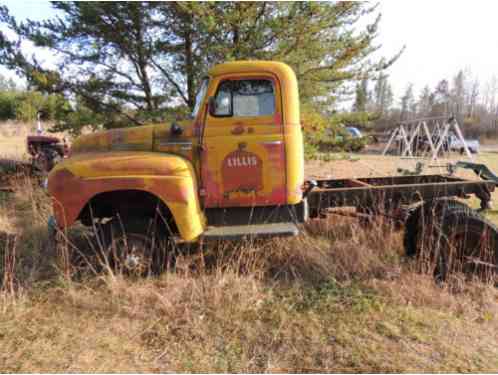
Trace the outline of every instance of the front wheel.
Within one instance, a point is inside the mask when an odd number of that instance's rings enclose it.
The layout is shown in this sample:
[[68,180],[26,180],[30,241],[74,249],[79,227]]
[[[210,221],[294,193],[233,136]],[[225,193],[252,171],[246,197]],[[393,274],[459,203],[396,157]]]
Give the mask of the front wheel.
[[150,219],[130,219],[122,221],[115,217],[112,221],[106,224],[102,231],[102,250],[99,255],[101,263],[108,266],[115,272],[131,275],[147,276],[160,273],[166,268],[171,249],[170,237],[161,229],[156,220]]

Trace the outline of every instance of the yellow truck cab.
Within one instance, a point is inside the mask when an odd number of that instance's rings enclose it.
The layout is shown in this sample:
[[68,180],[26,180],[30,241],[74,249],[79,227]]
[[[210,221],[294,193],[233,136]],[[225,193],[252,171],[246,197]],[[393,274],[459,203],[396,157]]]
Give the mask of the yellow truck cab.
[[[305,220],[306,211],[302,200],[304,176],[303,144],[300,120],[298,88],[295,75],[290,67],[280,62],[258,61],[241,61],[222,64],[213,68],[201,83],[191,120],[174,123],[111,130],[79,137],[72,146],[71,157],[56,166],[49,176],[49,192],[53,198],[55,218],[58,226],[64,228],[79,220],[87,224],[96,219],[119,215],[121,219],[130,217],[148,219],[156,214],[158,203],[170,217],[178,236],[185,241],[192,241],[207,233],[208,226],[216,226],[211,235],[220,237],[242,235],[248,230],[257,231],[258,227],[247,228],[247,224],[288,223],[258,228],[273,233],[296,233],[296,228],[290,222]],[[218,228],[231,223],[229,233]],[[235,228],[234,223],[244,227]]]

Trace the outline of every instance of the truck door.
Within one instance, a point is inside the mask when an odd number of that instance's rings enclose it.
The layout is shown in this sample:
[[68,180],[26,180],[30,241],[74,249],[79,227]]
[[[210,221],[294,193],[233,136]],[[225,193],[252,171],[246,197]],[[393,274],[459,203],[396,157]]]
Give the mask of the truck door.
[[270,75],[245,75],[244,77],[228,76],[215,77],[209,93],[213,105],[206,115],[203,139],[202,174],[204,202],[205,207],[264,206],[286,204],[286,179],[285,158],[280,89],[277,79]]

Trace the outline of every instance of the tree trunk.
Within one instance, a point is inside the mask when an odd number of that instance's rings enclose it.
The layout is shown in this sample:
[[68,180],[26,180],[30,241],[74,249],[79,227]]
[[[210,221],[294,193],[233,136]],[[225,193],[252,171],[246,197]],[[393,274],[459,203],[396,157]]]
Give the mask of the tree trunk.
[[187,86],[188,106],[193,109],[195,102],[194,79],[193,57],[192,46],[192,34],[190,28],[187,28],[185,35],[185,70],[187,78]]

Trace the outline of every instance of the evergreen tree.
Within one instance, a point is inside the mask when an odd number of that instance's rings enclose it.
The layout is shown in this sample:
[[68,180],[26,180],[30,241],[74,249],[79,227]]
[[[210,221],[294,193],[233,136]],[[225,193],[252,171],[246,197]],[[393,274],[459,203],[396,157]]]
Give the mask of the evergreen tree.
[[432,109],[433,101],[433,97],[430,88],[426,85],[422,90],[418,102],[418,112],[421,117],[425,117],[429,115]]
[[380,73],[375,85],[374,89],[375,101],[375,110],[382,115],[389,111],[391,105],[393,101],[393,94],[392,89],[387,79],[387,75]]
[[447,80],[443,78],[437,85],[434,92],[434,96],[433,115],[439,116],[443,116],[448,117],[450,114],[450,95],[449,84]]
[[457,74],[453,79],[453,83],[450,94],[451,102],[451,110],[452,114],[456,116],[458,122],[462,123],[463,121],[464,106],[465,96],[465,79],[463,70],[460,70]]
[[407,120],[411,117],[410,115],[410,111],[413,112],[415,102],[413,92],[413,84],[410,83],[407,87],[404,94],[401,99],[401,120]]
[[365,77],[359,82],[357,83],[356,88],[355,97],[355,101],[353,105],[353,110],[357,112],[365,112],[367,109],[367,105],[369,101],[368,81]]

